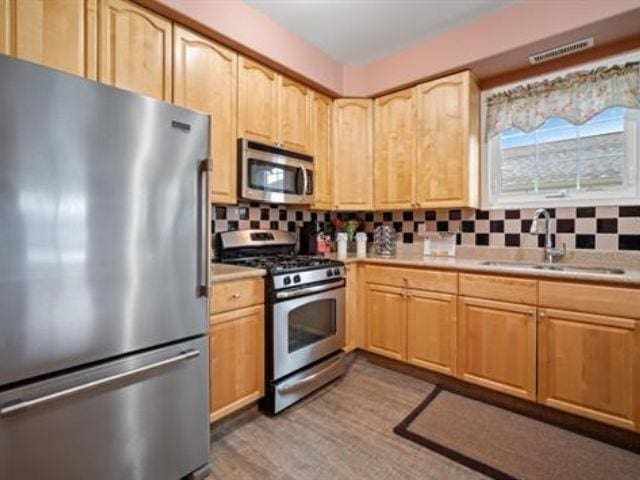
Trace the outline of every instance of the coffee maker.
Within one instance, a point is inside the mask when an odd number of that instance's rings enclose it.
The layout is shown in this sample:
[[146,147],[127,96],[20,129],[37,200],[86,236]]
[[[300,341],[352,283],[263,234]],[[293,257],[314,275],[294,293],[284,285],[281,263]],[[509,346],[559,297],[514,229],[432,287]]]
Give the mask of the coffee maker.
[[318,227],[315,222],[304,222],[300,228],[298,237],[299,239],[299,253],[305,255],[313,255],[318,252],[317,243]]

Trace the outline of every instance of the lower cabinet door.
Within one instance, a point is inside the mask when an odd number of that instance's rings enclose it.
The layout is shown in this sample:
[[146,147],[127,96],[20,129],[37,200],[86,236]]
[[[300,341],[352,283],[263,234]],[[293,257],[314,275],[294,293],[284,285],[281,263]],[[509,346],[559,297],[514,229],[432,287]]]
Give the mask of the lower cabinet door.
[[366,349],[374,353],[398,360],[406,360],[406,294],[403,288],[385,286],[373,284],[367,284],[365,301],[366,315]]
[[627,429],[640,430],[640,337],[639,322],[634,320],[558,310],[545,309],[540,311],[538,356],[539,360],[539,402],[555,408]]
[[215,421],[261,398],[264,394],[264,307],[259,305],[212,316],[210,332],[210,421]]
[[412,364],[442,373],[451,375],[455,374],[456,366],[456,348],[457,308],[455,295],[437,293],[418,290],[409,290],[407,308],[407,361]]
[[465,297],[459,297],[458,339],[458,378],[516,396],[532,400],[536,399],[536,311],[534,307]]

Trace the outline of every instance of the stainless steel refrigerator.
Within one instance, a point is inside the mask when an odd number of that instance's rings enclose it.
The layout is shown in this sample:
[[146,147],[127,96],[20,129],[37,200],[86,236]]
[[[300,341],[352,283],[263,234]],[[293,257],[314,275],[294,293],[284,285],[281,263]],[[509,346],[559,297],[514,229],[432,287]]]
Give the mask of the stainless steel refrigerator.
[[208,288],[207,164],[201,161],[209,156],[209,116],[0,55],[0,479],[171,479],[203,474],[209,461],[208,384]]

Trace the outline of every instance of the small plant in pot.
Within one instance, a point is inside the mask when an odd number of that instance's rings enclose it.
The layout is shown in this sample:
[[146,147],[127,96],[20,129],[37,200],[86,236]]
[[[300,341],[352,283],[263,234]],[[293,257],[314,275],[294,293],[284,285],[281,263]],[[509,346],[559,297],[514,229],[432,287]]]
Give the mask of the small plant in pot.
[[338,217],[332,219],[331,223],[334,228],[336,233],[339,232],[343,232],[347,234],[348,247],[348,251],[355,251],[356,247],[355,240],[355,236],[358,231],[364,231],[364,222],[360,219],[354,216],[346,220]]

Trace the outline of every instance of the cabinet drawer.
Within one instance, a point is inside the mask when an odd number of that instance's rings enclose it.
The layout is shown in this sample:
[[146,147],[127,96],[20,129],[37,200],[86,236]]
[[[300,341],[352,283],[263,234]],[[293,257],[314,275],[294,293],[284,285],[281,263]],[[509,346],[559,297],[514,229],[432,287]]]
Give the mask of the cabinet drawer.
[[262,277],[261,278],[247,279],[214,284],[211,300],[211,314],[216,314],[228,311],[264,303],[264,285]]
[[539,302],[540,306],[598,314],[640,319],[640,289],[636,289],[593,285],[545,281],[540,281],[539,286]]
[[420,269],[412,269],[389,267],[367,266],[365,272],[366,282],[391,286],[402,287],[447,293],[457,293],[457,273],[445,272],[444,271]]
[[459,291],[462,296],[476,297],[487,299],[534,305],[537,303],[537,282],[534,280],[516,278],[485,275],[465,274],[460,274],[459,279]]

